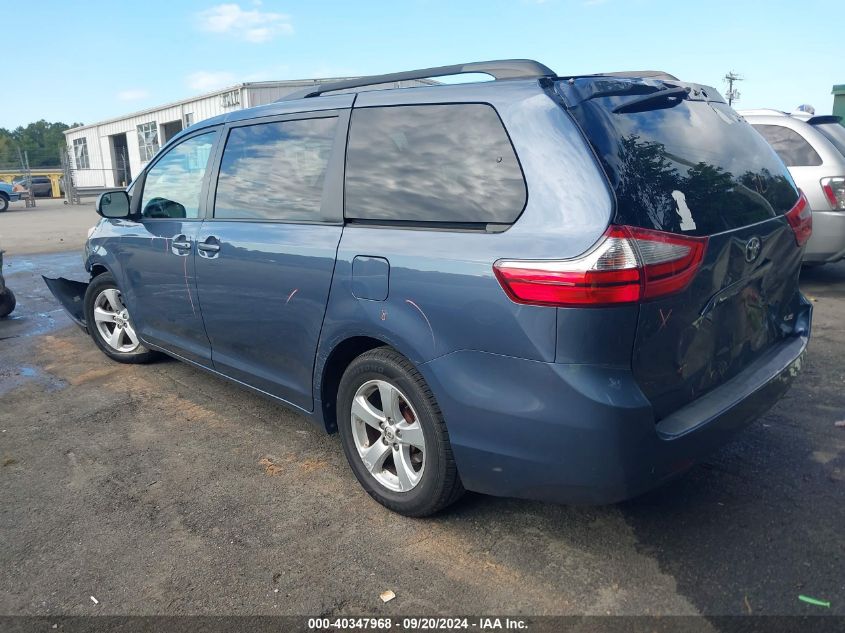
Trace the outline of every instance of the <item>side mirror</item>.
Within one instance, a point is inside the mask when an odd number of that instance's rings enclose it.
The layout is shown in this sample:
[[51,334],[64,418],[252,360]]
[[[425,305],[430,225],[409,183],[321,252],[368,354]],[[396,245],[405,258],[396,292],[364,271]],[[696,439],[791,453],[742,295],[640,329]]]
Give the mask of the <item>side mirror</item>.
[[105,218],[125,218],[130,216],[130,199],[127,193],[123,190],[107,191],[100,195],[97,201],[96,210],[98,214]]

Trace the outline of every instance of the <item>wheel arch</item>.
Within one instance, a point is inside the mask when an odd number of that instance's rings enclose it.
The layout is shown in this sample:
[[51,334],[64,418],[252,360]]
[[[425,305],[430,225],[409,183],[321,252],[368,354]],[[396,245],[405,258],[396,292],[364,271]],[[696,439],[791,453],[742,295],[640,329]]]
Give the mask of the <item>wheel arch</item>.
[[90,273],[92,279],[104,273],[111,272],[106,266],[100,263],[96,263],[91,266]]
[[394,348],[389,342],[369,335],[359,335],[348,337],[336,343],[328,354],[318,373],[320,381],[316,389],[319,399],[320,412],[326,432],[331,433],[337,432],[336,400],[340,381],[346,369],[353,360],[365,352],[382,346]]

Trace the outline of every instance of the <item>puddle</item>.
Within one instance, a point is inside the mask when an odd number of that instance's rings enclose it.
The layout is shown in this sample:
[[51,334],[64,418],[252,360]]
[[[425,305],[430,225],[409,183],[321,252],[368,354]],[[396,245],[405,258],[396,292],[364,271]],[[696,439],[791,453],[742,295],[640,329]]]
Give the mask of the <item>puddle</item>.
[[0,341],[25,336],[35,336],[47,333],[68,325],[72,323],[46,286],[41,276],[57,277],[61,276],[73,279],[87,280],[87,274],[84,270],[79,253],[73,252],[55,254],[4,257],[3,273],[7,284],[15,293],[18,303],[12,314],[5,318],[0,319]]
[[22,366],[20,367],[4,368],[0,366],[0,396],[4,395],[32,381],[39,383],[45,392],[52,392],[62,389],[67,386],[67,382],[37,368],[29,366]]
[[65,314],[63,309],[59,308],[49,312],[40,312],[32,313],[28,311],[25,304],[21,309],[21,314],[17,313],[18,309],[11,315],[0,320],[0,340],[44,334],[65,326],[73,322]]

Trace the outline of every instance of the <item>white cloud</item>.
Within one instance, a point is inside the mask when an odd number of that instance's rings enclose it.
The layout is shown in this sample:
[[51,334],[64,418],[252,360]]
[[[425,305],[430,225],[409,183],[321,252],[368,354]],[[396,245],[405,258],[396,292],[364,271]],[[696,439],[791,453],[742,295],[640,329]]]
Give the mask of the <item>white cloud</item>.
[[150,96],[148,91],[141,89],[128,89],[117,93],[117,99],[123,101],[136,101],[148,98]]
[[196,15],[198,29],[208,32],[222,34],[229,34],[240,39],[255,43],[265,42],[281,35],[292,35],[294,31],[290,16],[282,13],[266,12],[255,9],[243,9],[240,5],[231,3],[217,5]]
[[189,88],[200,91],[208,91],[227,86],[236,83],[236,79],[234,74],[226,71],[197,71],[186,76],[186,82]]

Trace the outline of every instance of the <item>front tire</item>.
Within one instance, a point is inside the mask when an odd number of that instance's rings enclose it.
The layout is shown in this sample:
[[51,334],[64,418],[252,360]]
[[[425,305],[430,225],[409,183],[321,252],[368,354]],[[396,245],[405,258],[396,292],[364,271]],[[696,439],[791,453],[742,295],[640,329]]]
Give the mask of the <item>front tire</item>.
[[458,499],[464,491],[458,475],[445,422],[435,399],[423,377],[409,361],[393,349],[382,347],[364,353],[351,363],[341,379],[338,394],[338,427],[345,454],[354,474],[367,492],[385,507],[405,516],[418,517],[430,515],[446,507]]
[[0,212],[6,211],[8,209],[9,203],[9,199],[4,195],[0,195]]
[[14,309],[16,305],[16,297],[10,289],[6,288],[4,292],[0,292],[0,318],[8,316]]
[[109,357],[117,362],[134,364],[150,362],[157,354],[143,345],[138,338],[134,324],[122,299],[122,295],[111,273],[101,273],[90,282],[85,295],[85,315],[88,332],[99,348]]

